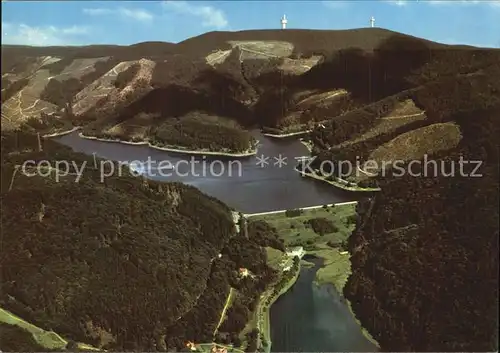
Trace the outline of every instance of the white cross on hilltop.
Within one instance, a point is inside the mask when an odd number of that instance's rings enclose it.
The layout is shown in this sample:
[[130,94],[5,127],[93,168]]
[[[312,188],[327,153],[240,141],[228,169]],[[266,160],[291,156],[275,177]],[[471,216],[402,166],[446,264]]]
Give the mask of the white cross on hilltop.
[[370,19],[370,25],[373,29],[375,22],[375,18],[372,16]]

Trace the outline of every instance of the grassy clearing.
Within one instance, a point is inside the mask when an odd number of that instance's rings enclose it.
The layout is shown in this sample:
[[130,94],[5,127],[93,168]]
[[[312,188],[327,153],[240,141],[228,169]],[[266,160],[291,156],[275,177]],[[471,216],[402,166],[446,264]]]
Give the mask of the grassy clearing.
[[282,264],[284,260],[288,258],[286,254],[280,250],[269,247],[266,247],[265,250],[266,250],[267,262],[268,265],[275,270],[281,270],[282,268],[281,264]]
[[386,116],[389,117],[395,117],[409,115],[417,114],[422,112],[422,110],[417,107],[412,99],[407,99],[395,105],[394,109]]
[[67,79],[73,78],[80,79],[87,74],[91,72],[95,71],[95,62],[103,62],[107,61],[110,57],[101,57],[99,58],[81,58],[73,60],[69,65],[65,67],[63,71],[58,75],[54,77],[56,79],[60,81],[69,80]]
[[302,74],[308,71],[313,67],[318,64],[318,63],[322,56],[313,56],[310,58],[292,59],[288,58],[284,58],[282,63],[279,69],[289,74],[293,74],[297,75]]
[[[317,208],[303,211],[301,215],[296,217],[287,217],[285,213],[271,214],[255,216],[256,219],[264,220],[277,229],[280,236],[284,241],[286,246],[304,246],[305,250],[315,249],[317,245],[324,244],[328,242],[341,242],[347,239],[354,228],[354,224],[348,224],[348,218],[355,214],[355,204],[346,204],[348,205],[331,206],[324,208]],[[304,223],[314,218],[325,218],[330,221],[337,227],[338,231],[326,234],[322,236],[314,232],[312,228]]]
[[234,47],[238,47],[242,50],[247,51],[256,55],[264,56],[264,58],[271,57],[289,57],[292,53],[295,46],[291,43],[286,41],[268,40],[232,40],[227,42]]
[[303,108],[303,107],[307,107],[314,104],[318,104],[327,101],[335,99],[337,97],[345,95],[350,93],[343,89],[336,89],[338,90],[333,90],[324,92],[317,94],[312,95],[304,99],[297,103],[297,106]]

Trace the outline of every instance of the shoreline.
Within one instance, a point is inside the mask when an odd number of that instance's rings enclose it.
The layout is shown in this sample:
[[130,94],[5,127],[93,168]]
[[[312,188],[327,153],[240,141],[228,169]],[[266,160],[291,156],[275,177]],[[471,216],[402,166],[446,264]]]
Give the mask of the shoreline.
[[63,136],[71,133],[83,129],[80,127],[74,127],[72,129],[60,132],[56,132],[56,133],[42,135],[42,138],[49,138]]
[[114,143],[118,143],[137,146],[139,145],[162,151],[176,153],[198,155],[226,156],[229,157],[248,157],[253,156],[257,154],[257,149],[247,152],[236,153],[226,152],[207,151],[197,150],[191,150],[183,149],[172,147],[162,147],[156,146],[147,141],[135,142],[126,141],[101,138],[96,137],[92,136],[87,136],[82,133],[79,133],[79,137],[90,140],[94,140],[102,142]]
[[314,179],[325,182],[338,188],[346,191],[361,192],[377,192],[382,190],[379,188],[362,188],[358,186],[348,186],[339,182],[332,180],[326,180],[325,178],[309,173],[301,171],[296,168],[293,169],[302,175],[302,176],[306,176],[311,178]]
[[380,349],[380,345],[370,333],[361,323],[361,322],[357,317],[352,309],[352,307],[351,302],[342,294],[344,293],[340,293],[341,299],[342,297],[345,301],[347,306],[351,314],[355,321],[361,329],[362,333],[366,338],[366,339],[372,343],[379,349]]
[[[269,305],[263,305],[262,309],[263,313],[263,318],[262,327],[257,327],[259,331],[264,337],[267,343],[265,350],[266,353],[270,353],[272,345],[271,336],[271,327],[270,310],[272,306],[279,298],[290,290],[296,282],[300,274],[302,265],[300,261],[296,272],[294,275],[276,296],[271,298]],[[260,312],[260,306],[259,309]]]
[[283,138],[291,137],[295,136],[302,135],[312,132],[312,130],[303,130],[305,131],[301,131],[284,134],[263,133],[262,132],[263,136],[280,139]]

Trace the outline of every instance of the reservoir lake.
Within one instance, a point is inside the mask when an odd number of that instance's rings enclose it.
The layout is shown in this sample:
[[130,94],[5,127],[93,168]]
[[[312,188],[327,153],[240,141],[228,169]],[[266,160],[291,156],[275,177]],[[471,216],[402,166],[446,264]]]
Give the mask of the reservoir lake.
[[[256,156],[241,158],[193,155],[166,152],[143,146],[138,146],[84,139],[78,136],[77,131],[54,139],[71,147],[76,151],[88,154],[96,153],[97,156],[105,159],[130,162],[151,160],[149,175],[151,179],[182,182],[196,187],[206,194],[217,198],[236,210],[246,213],[254,213],[319,205],[357,200],[356,194],[334,188],[330,185],[302,176],[293,169],[297,163],[296,157],[309,155],[307,148],[297,139],[275,139],[264,136],[255,130],[253,135],[261,142]],[[176,166],[177,170],[159,170],[154,167],[168,165]],[[262,166],[257,164],[262,156],[269,163]],[[278,165],[278,157],[287,164]]]

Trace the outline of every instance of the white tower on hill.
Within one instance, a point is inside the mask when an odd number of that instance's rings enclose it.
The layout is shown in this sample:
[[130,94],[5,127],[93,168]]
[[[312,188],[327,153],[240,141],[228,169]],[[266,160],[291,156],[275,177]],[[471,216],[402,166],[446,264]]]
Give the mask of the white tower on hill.
[[375,18],[372,16],[370,19],[370,27],[373,28],[375,23]]
[[284,14],[281,20],[281,23],[282,29],[286,29],[287,22],[288,22],[285,15]]

